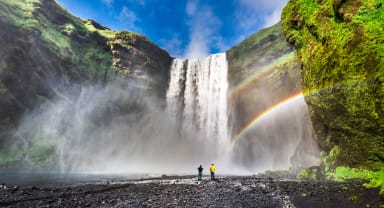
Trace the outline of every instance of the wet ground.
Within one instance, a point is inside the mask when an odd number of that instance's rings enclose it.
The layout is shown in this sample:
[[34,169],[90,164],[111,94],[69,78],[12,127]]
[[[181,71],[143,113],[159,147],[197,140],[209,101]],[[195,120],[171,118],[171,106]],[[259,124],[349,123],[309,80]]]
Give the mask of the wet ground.
[[66,207],[70,208],[83,207],[301,207],[305,208],[344,207],[352,208],[357,207],[380,207],[380,204],[384,204],[384,198],[378,194],[378,189],[364,189],[361,182],[348,182],[344,183],[326,182],[303,182],[292,180],[275,179],[264,177],[222,177],[212,182],[206,176],[200,184],[195,177],[189,176],[178,177],[174,176],[153,179],[106,182],[81,183],[69,185],[15,186],[0,185],[0,206],[5,207]]

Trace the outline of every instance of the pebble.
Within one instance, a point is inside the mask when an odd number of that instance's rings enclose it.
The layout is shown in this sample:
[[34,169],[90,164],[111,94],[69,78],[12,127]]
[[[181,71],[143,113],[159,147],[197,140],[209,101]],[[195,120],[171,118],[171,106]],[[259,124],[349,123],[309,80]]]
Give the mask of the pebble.
[[[359,207],[353,204],[349,204],[348,197],[345,195],[354,189],[352,188],[345,190],[344,186],[351,187],[347,184],[340,185],[336,183],[331,183],[327,184],[312,182],[314,183],[270,180],[269,178],[262,179],[253,177],[252,178],[240,177],[239,178],[232,177],[213,182],[206,180],[197,186],[189,183],[183,184],[183,178],[177,179],[179,184],[161,183],[134,184],[122,187],[117,185],[90,185],[84,186],[80,185],[71,187],[56,187],[50,190],[34,188],[30,187],[28,196],[23,195],[25,188],[16,187],[21,190],[11,194],[11,196],[0,195],[0,202],[6,200],[14,200],[12,207],[47,207],[47,206],[68,208],[77,207],[255,207],[255,206],[263,208],[272,207],[287,207],[292,204],[299,208],[301,203],[307,205],[302,207],[342,207],[347,205],[352,208]],[[364,205],[382,200],[379,195],[370,193],[365,195],[362,193],[367,198],[362,197]],[[24,200],[45,196],[47,199],[35,200]],[[365,189],[357,189],[359,192],[367,190]],[[330,190],[332,190],[332,197],[329,197]],[[169,177],[160,180],[173,179]],[[324,187],[332,187],[332,189],[327,189]],[[373,203],[369,206],[375,207]]]

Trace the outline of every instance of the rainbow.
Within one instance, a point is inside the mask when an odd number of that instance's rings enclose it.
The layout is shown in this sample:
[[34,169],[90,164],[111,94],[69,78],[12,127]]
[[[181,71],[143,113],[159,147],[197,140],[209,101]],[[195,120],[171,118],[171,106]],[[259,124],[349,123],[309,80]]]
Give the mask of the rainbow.
[[302,91],[300,91],[274,104],[261,112],[251,119],[246,126],[241,129],[233,138],[233,141],[235,141],[242,137],[246,132],[250,129],[258,122],[275,111],[281,108],[286,105],[290,104],[297,101],[301,99],[303,99],[304,96]]
[[[324,86],[320,89],[311,89],[294,93],[286,98],[279,101],[256,115],[236,134],[234,136],[232,141],[235,141],[239,139],[256,124],[262,119],[270,114],[286,105],[297,101],[301,99],[305,96],[310,96],[323,90],[330,90],[335,87],[345,85],[355,85],[360,82],[364,82],[364,80],[353,80],[351,81],[338,83]],[[235,95],[241,93],[251,84],[258,80],[262,77],[267,75],[273,71],[278,69],[278,65],[283,64],[296,57],[296,53],[292,52],[281,57],[275,61],[270,64],[263,67],[252,74],[245,79],[234,87],[228,92],[228,100],[233,99]]]
[[275,61],[270,64],[267,65],[256,71],[245,79],[230,90],[228,94],[228,98],[231,99],[235,95],[242,92],[247,87],[262,77],[275,70],[278,69],[278,65],[288,62],[291,59],[296,57],[294,51],[290,53],[285,55],[281,57]]
[[279,101],[266,109],[251,119],[245,127],[244,127],[233,137],[233,141],[235,141],[239,139],[257,123],[265,117],[284,106],[299,100],[303,98],[305,94],[305,96],[310,96],[316,93],[318,93],[322,90],[330,90],[335,87],[338,86],[346,85],[350,85],[352,86],[358,84],[365,80],[352,80],[354,81],[342,82],[344,83],[339,83],[335,85],[324,86],[323,88],[319,89],[314,89],[305,91],[305,92],[301,91],[293,94],[294,95],[289,96],[286,98]]

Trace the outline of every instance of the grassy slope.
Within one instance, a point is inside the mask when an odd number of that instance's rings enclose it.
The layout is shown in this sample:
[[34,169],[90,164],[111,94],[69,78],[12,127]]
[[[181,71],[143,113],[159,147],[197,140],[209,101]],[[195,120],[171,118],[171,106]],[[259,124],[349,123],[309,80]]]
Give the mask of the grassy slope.
[[228,50],[227,53],[229,65],[229,72],[231,75],[230,80],[230,85],[235,85],[243,79],[248,75],[254,71],[260,69],[265,66],[271,63],[278,58],[292,51],[291,47],[285,40],[283,35],[282,28],[280,22],[272,27],[266,28],[254,34],[246,39],[236,46]]
[[[16,142],[24,139],[13,131],[17,126],[24,113],[43,108],[57,98],[69,101],[75,99],[81,86],[92,84],[100,84],[110,80],[122,80],[115,78],[128,76],[124,71],[127,62],[138,71],[142,71],[146,73],[145,79],[156,78],[167,79],[168,75],[167,71],[171,59],[167,53],[142,36],[131,32],[115,32],[108,29],[91,20],[84,21],[70,14],[53,0],[35,0],[21,1],[5,0],[0,2],[0,42],[2,46],[0,52],[0,166],[15,165],[26,162],[32,165],[50,166],[54,164],[55,157],[54,142],[62,142],[62,135],[50,132],[42,127],[32,134],[28,147]],[[53,143],[45,145],[40,145],[43,134],[51,134]],[[130,54],[139,54],[144,62],[135,62],[128,59],[137,57]],[[153,84],[155,89],[163,92],[165,87],[159,88],[156,82],[147,82]],[[118,59],[127,59],[120,67],[115,64]],[[112,45],[119,46],[118,50],[113,50]],[[131,74],[138,79],[143,79],[139,76]]]
[[111,68],[112,60],[112,54],[108,52],[107,39],[96,32],[88,29],[83,21],[71,15],[53,1],[38,0],[22,1],[14,1],[8,0],[0,2],[1,45],[0,54],[0,103],[1,107],[0,114],[0,146],[2,150],[0,154],[0,166],[18,163],[27,156],[29,163],[40,165],[53,164],[54,154],[53,145],[37,145],[37,134],[31,139],[29,147],[25,150],[18,144],[12,144],[15,138],[21,137],[10,130],[16,127],[24,112],[31,111],[36,108],[42,108],[52,100],[59,97],[69,100],[73,98],[63,92],[77,84],[101,83],[105,78],[105,74]]
[[[106,66],[110,66],[111,54],[105,52],[103,46],[106,46],[106,39],[94,31],[88,29],[81,19],[72,16],[63,8],[59,6],[53,1],[44,0],[20,1],[16,1],[6,0],[1,3],[1,10],[0,14],[4,23],[17,27],[19,34],[16,35],[23,35],[30,33],[35,33],[44,45],[52,52],[64,57],[71,58],[73,66],[69,68],[76,73],[87,73],[86,78],[99,77],[103,77]],[[13,38],[18,38],[17,36]]]

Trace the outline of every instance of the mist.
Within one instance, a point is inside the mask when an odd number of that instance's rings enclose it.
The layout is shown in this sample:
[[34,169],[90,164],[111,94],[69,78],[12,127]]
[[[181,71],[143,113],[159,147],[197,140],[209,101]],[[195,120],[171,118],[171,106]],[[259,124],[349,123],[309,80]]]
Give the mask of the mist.
[[255,73],[250,75],[231,90],[230,109],[229,108],[230,120],[230,125],[233,129],[232,133],[234,141],[231,153],[231,157],[232,163],[248,171],[262,172],[268,170],[284,170],[314,166],[320,163],[319,157],[320,153],[316,138],[309,113],[308,107],[304,99],[302,92],[299,70],[294,67],[288,67],[284,64],[276,64],[272,67],[267,67],[263,69],[255,69]]
[[317,163],[318,148],[314,140],[308,110],[303,98],[298,101],[275,110],[250,128],[237,139],[233,139],[234,121],[245,123],[245,115],[252,115],[258,107],[268,108],[273,104],[272,100],[279,100],[281,95],[273,93],[274,89],[268,86],[267,82],[250,91],[251,95],[244,94],[247,104],[243,115],[237,114],[235,119],[230,122],[228,117],[231,113],[227,106],[228,99],[227,64],[225,54],[216,54],[201,60],[175,60],[172,67],[167,99],[161,98],[147,87],[130,80],[126,80],[130,84],[112,83],[103,86],[99,85],[81,86],[76,90],[61,92],[57,99],[52,102],[48,101],[43,105],[25,115],[15,134],[17,139],[16,143],[23,151],[24,168],[52,168],[64,173],[97,173],[114,174],[118,173],[147,174],[195,174],[197,168],[200,164],[207,168],[211,163],[215,163],[219,174],[253,174],[267,170],[279,170],[294,167],[308,167]]
[[215,14],[211,7],[207,5],[203,4],[199,1],[189,0],[186,6],[186,13],[188,17],[187,25],[189,26],[189,40],[183,55],[184,58],[193,59],[202,59],[206,57],[210,54],[210,45],[218,45],[222,38],[217,34],[217,30],[221,28],[222,24],[219,18]]
[[201,163],[207,163],[212,162],[214,158],[210,155],[210,147],[199,141],[199,135],[193,132],[183,132],[183,138],[180,138],[180,133],[177,128],[176,122],[167,111],[164,101],[159,99],[148,91],[132,87],[125,87],[111,84],[105,87],[99,86],[83,87],[75,100],[60,99],[25,116],[17,131],[19,143],[23,143],[28,159],[28,151],[34,143],[41,146],[54,147],[56,168],[64,172],[131,173],[173,173],[192,172]]
[[303,96],[289,103],[284,104],[277,108],[273,109],[260,118],[251,128],[239,137],[234,145],[231,155],[236,164],[240,167],[251,172],[255,170],[262,172],[269,170],[285,170],[318,165],[319,161],[318,157],[319,153],[319,148],[315,141],[311,121],[309,116],[308,109]]

